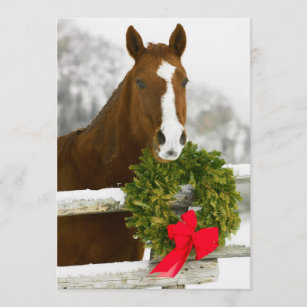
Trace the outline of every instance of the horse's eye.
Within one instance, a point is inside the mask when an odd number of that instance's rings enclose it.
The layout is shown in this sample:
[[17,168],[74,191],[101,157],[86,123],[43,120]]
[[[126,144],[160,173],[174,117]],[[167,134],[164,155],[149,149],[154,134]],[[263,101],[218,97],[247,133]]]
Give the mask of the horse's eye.
[[187,79],[189,78],[185,78],[182,82],[182,87],[185,88],[189,80]]
[[141,89],[144,89],[146,87],[144,82],[139,79],[136,79],[137,86]]

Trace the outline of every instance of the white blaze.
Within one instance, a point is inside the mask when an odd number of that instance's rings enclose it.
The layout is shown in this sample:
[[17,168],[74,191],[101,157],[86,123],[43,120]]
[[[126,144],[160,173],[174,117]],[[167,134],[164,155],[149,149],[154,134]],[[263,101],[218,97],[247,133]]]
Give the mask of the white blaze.
[[[166,82],[166,92],[162,95],[161,99],[162,119],[161,129],[166,139],[165,143],[163,145],[159,145],[161,151],[157,152],[160,158],[168,160],[174,160],[178,158],[181,153],[183,146],[179,142],[181,134],[184,129],[178,119],[176,112],[175,99],[175,95],[172,83],[173,74],[174,74],[176,67],[163,60],[157,71],[157,75],[164,79]],[[171,150],[177,154],[170,156],[168,153]]]

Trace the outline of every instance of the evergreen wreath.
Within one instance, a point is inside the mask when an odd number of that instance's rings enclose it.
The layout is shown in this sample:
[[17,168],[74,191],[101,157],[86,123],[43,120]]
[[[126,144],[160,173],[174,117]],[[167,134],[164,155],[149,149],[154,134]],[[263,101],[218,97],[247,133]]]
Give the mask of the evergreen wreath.
[[220,158],[221,153],[217,151],[208,152],[204,149],[197,151],[197,145],[188,142],[179,158],[175,161],[164,163],[157,162],[148,149],[142,150],[141,164],[129,166],[136,173],[133,182],[127,183],[123,189],[127,195],[125,201],[127,209],[134,214],[126,219],[127,227],[135,227],[137,235],[147,246],[151,247],[156,256],[164,256],[175,247],[175,243],[168,238],[167,225],[176,224],[181,218],[170,208],[169,202],[175,199],[174,195],[181,190],[180,185],[191,184],[195,191],[196,201],[191,205],[202,208],[196,212],[197,220],[197,226],[196,231],[202,228],[219,227],[219,246],[225,245],[225,239],[228,238],[238,230],[241,221],[237,211],[238,207],[237,201],[243,200],[236,188],[236,182],[231,168],[221,168],[226,162]]

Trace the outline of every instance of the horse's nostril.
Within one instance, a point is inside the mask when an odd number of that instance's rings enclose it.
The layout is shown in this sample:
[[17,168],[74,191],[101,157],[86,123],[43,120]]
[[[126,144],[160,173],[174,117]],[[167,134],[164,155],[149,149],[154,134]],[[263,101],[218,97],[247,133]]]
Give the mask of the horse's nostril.
[[167,155],[170,156],[175,156],[178,154],[172,149],[168,151],[167,150]]
[[186,135],[183,131],[180,138],[180,144],[183,145],[185,144],[186,140]]
[[163,145],[164,144],[166,140],[165,136],[161,130],[159,130],[157,134],[157,139],[160,145]]

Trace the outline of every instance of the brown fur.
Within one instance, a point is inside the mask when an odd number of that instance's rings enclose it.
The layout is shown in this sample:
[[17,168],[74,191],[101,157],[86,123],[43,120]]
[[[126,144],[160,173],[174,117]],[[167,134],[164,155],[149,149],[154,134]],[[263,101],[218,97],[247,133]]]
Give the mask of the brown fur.
[[[150,44],[145,48],[140,36],[131,25],[127,31],[127,48],[130,54],[136,60],[135,64],[122,81],[100,113],[87,128],[78,130],[58,138],[58,191],[89,189],[94,190],[122,185],[133,180],[133,174],[129,169],[129,165],[138,163],[141,150],[146,147],[150,147],[157,160],[161,161],[153,149],[156,142],[156,133],[159,129],[161,124],[161,105],[160,100],[166,89],[165,81],[155,74],[163,58],[177,68],[173,78],[173,86],[175,93],[178,120],[184,125],[186,118],[186,108],[185,91],[180,82],[187,76],[180,60],[185,47],[185,34],[181,25],[177,25],[170,39],[169,46],[162,44]],[[133,238],[133,230],[126,228],[124,218],[130,213],[107,213],[76,216],[58,217],[58,265],[73,265],[91,263],[140,260],[143,256],[144,248],[142,243]],[[148,85],[143,91],[138,88],[135,81],[138,77]]]

